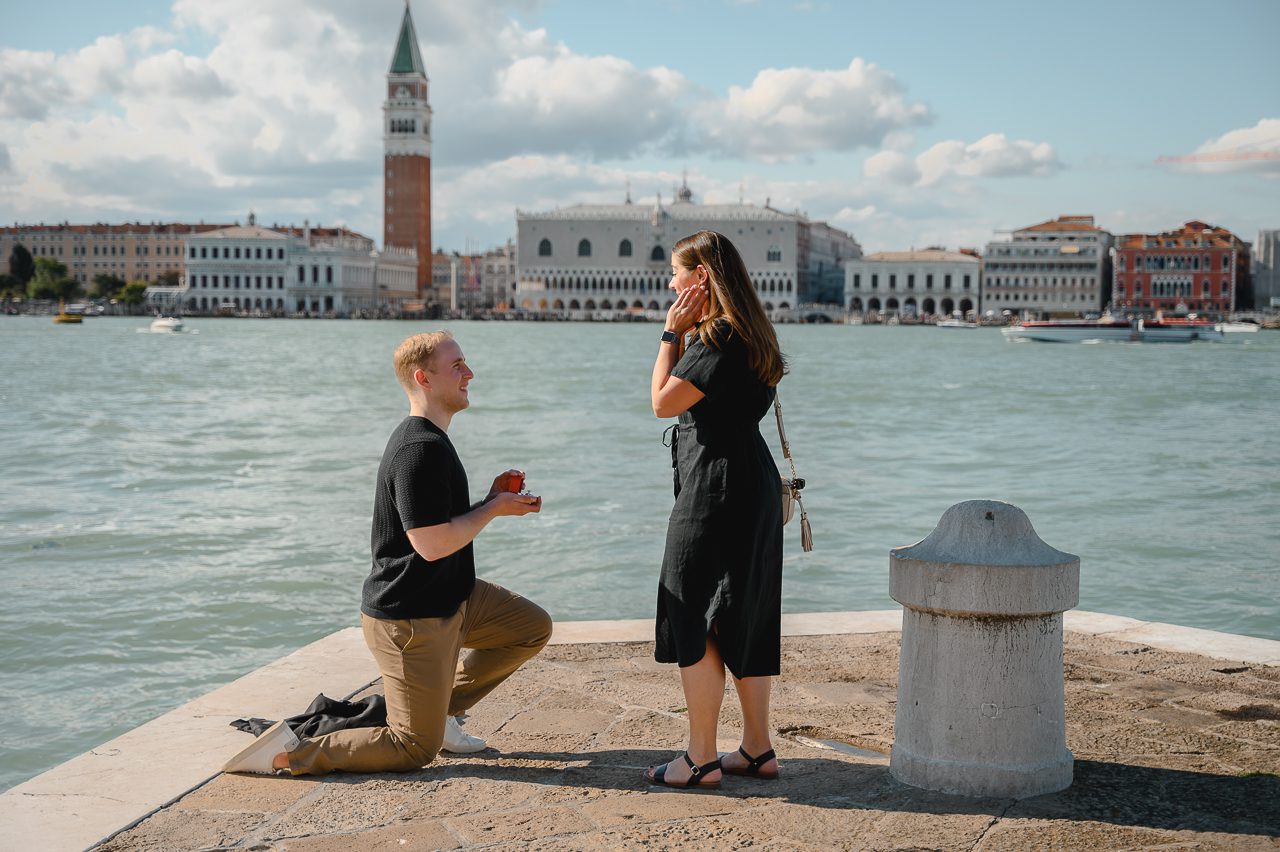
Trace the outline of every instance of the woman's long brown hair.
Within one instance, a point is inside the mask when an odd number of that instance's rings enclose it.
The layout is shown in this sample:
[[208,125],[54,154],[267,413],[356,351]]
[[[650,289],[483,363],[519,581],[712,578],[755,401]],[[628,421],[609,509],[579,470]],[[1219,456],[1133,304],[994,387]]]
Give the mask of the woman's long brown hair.
[[728,238],[714,231],[704,230],[679,240],[672,249],[672,259],[684,268],[692,270],[700,265],[707,271],[709,279],[707,311],[698,331],[703,344],[719,349],[720,341],[715,339],[714,328],[716,320],[723,319],[745,344],[749,366],[767,386],[776,386],[787,371],[786,361],[780,350],[775,331],[752,284],[745,264],[736,248]]

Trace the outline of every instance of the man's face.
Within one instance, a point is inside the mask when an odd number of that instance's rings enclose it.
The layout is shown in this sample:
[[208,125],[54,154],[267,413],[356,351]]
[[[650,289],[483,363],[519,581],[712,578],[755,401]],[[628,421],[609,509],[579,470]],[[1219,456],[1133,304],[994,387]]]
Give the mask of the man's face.
[[430,386],[430,396],[431,404],[452,413],[463,410],[469,406],[467,387],[474,374],[467,365],[462,350],[455,340],[446,340],[437,347],[431,358],[427,369],[423,371]]

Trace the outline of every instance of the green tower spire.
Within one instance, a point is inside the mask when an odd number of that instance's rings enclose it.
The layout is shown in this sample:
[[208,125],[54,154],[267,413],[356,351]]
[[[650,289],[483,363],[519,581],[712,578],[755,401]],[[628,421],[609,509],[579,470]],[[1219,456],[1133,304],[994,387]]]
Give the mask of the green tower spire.
[[426,76],[425,68],[422,60],[408,2],[406,0],[405,11],[390,68],[388,73],[395,74],[420,74]]

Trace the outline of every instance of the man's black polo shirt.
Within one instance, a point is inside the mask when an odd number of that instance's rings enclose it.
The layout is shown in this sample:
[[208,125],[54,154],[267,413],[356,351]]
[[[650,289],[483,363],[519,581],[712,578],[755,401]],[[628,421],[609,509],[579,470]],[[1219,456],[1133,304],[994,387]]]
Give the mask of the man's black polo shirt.
[[398,426],[389,439],[378,471],[371,535],[373,566],[363,585],[361,612],[378,619],[401,619],[451,616],[473,591],[475,577],[472,543],[450,555],[430,562],[414,551],[405,530],[442,524],[471,510],[466,472],[446,434],[425,417],[409,416]]

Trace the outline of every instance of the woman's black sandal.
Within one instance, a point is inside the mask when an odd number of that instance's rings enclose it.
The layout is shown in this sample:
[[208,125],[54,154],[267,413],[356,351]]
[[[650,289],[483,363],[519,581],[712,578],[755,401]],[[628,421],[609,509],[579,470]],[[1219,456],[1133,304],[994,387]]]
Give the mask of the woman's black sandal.
[[664,764],[656,767],[650,767],[645,773],[645,779],[651,784],[676,788],[691,788],[695,787],[712,788],[720,787],[720,780],[706,781],[701,780],[705,775],[718,769],[722,769],[719,758],[701,766],[695,764],[686,751],[681,755],[690,768],[691,774],[687,780],[679,782],[669,782],[664,779],[668,764]]
[[776,770],[771,773],[762,772],[761,767],[770,760],[776,759],[776,755],[773,749],[768,750],[757,757],[752,757],[740,747],[737,752],[749,763],[743,768],[733,768],[726,766],[721,767],[723,773],[733,775],[754,777],[764,780],[774,780],[778,778],[778,771]]

